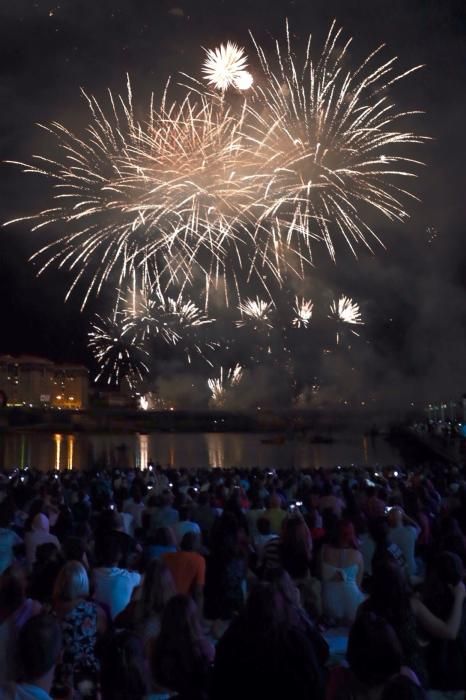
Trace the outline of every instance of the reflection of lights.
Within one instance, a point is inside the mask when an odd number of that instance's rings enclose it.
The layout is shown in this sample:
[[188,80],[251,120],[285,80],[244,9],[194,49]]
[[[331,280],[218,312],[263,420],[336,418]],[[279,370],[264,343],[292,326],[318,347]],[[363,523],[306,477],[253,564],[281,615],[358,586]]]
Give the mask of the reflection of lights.
[[137,438],[138,436],[139,456],[139,468],[145,470],[148,466],[148,435],[144,434],[138,433]]
[[74,453],[74,449],[75,437],[72,435],[68,435],[67,440],[68,445],[66,446],[68,447],[67,454],[67,469],[72,470],[73,468]]
[[61,445],[63,437],[61,434],[54,434],[53,438],[55,443],[55,469],[60,469],[61,451]]
[[218,467],[219,468],[225,468],[225,462],[224,437],[222,434],[212,433],[205,434],[207,445],[208,459],[209,467],[212,468]]

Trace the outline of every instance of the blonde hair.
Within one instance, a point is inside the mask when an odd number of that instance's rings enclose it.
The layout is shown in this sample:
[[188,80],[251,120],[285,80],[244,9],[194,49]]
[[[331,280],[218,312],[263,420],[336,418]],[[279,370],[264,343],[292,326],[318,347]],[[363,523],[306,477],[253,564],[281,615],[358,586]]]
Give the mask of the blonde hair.
[[77,561],[70,561],[65,564],[60,571],[55,582],[53,594],[54,599],[65,601],[71,601],[80,598],[86,598],[89,594],[89,580],[87,572],[83,564]]

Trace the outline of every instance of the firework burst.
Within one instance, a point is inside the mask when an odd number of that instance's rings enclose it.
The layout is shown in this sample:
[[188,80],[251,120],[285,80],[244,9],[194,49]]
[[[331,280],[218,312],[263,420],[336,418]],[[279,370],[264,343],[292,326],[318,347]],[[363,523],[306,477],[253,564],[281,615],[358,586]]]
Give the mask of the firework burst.
[[335,257],[334,232],[340,233],[354,254],[358,242],[371,248],[371,239],[379,240],[368,221],[373,210],[391,220],[404,220],[407,216],[403,202],[411,196],[399,182],[412,176],[419,162],[400,152],[400,148],[423,142],[424,138],[400,127],[414,112],[399,111],[390,94],[390,86],[420,67],[397,73],[394,59],[376,62],[382,46],[375,50],[353,71],[348,66],[348,50],[351,40],[341,43],[341,31],[333,22],[320,57],[315,62],[311,56],[310,37],[303,61],[296,59],[288,28],[286,46],[281,46],[277,41],[275,58],[270,60],[264,49],[254,40],[263,75],[258,79],[255,94],[259,104],[249,107],[249,124],[256,122],[250,138],[257,157],[263,161],[257,168],[263,187],[260,222],[270,221],[299,254],[302,274],[305,263],[312,262],[311,246],[316,238],[325,242],[331,256]]
[[240,303],[239,308],[242,318],[236,322],[236,327],[252,327],[256,330],[263,329],[269,329],[273,327],[270,319],[272,311],[272,303],[256,297],[255,299],[247,299],[243,302]]
[[292,325],[296,328],[307,328],[309,325],[312,318],[313,308],[313,303],[311,300],[301,299],[295,296],[295,301],[293,309],[294,315],[292,321]]
[[215,49],[206,51],[207,56],[203,66],[203,72],[208,84],[223,92],[232,86],[242,90],[247,89],[252,86],[252,76],[247,70],[247,58],[243,49],[231,42],[228,42]]
[[120,385],[125,378],[132,388],[149,372],[148,361],[148,354],[136,341],[122,314],[117,313],[110,317],[96,316],[91,325],[91,329],[88,335],[89,339],[89,346],[99,366],[99,370],[95,380],[105,379],[109,385],[113,383]]
[[[364,323],[361,316],[359,304],[347,296],[343,295],[331,302],[329,318],[337,322],[337,331],[336,335],[337,345],[340,342],[341,328],[345,326],[363,325]],[[359,334],[352,328],[350,328],[352,334],[358,336]]]
[[214,407],[220,408],[224,406],[231,390],[239,384],[243,377],[243,368],[238,363],[235,366],[227,370],[221,367],[218,377],[208,379],[208,387],[211,393],[211,402]]
[[25,172],[46,176],[53,182],[55,206],[25,219],[33,220],[33,231],[43,227],[62,225],[66,232],[64,236],[41,249],[34,257],[41,261],[39,274],[52,264],[71,270],[76,275],[70,291],[82,280],[87,279],[83,304],[108,281],[122,280],[135,269],[149,268],[163,289],[176,282],[185,285],[201,277],[206,279],[206,289],[221,276],[235,276],[234,268],[249,269],[249,277],[260,266],[259,259],[267,266],[277,267],[264,248],[262,258],[257,258],[254,220],[251,210],[256,201],[256,186],[251,175],[251,161],[244,146],[241,133],[243,114],[235,114],[203,96],[187,97],[180,103],[168,103],[166,91],[157,110],[152,100],[144,122],[137,121],[133,107],[130,83],[126,98],[109,95],[110,108],[108,114],[94,97],[86,97],[91,113],[91,121],[84,135],[78,136],[57,122],[45,128],[58,142],[59,155],[56,160],[35,156],[32,165],[23,165]]

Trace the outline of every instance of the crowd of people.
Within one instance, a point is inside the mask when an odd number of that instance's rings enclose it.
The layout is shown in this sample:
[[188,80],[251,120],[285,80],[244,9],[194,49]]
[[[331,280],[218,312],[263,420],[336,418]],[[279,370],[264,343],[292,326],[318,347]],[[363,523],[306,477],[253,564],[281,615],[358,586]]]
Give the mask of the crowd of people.
[[0,474],[0,699],[52,698],[118,700],[223,700],[252,699],[379,700],[464,700],[466,686],[466,632],[464,570],[466,559],[466,477],[460,468],[443,464],[406,469],[354,467],[310,471],[241,469],[174,470],[150,463],[145,470],[39,472],[29,469]]

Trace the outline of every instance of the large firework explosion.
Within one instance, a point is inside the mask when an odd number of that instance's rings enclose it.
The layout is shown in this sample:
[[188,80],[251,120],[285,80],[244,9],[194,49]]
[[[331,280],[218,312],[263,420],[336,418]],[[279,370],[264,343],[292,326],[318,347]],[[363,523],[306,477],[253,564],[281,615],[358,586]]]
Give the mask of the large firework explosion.
[[[198,80],[179,102],[168,99],[168,83],[158,103],[152,98],[144,116],[136,116],[129,79],[127,97],[109,95],[107,108],[86,94],[91,119],[85,131],[77,135],[57,121],[44,128],[58,141],[57,158],[35,156],[25,171],[47,176],[53,184],[54,205],[30,217],[34,229],[60,226],[63,235],[36,253],[42,271],[52,264],[74,272],[72,288],[82,282],[85,289],[83,305],[104,286],[119,287],[112,315],[93,326],[89,343],[104,368],[112,367],[112,357],[120,358],[126,374],[138,376],[139,360],[133,368],[127,343],[131,337],[136,348],[154,336],[175,347],[198,326],[211,322],[200,310],[209,308],[212,287],[223,288],[227,305],[233,293],[242,315],[237,327],[271,328],[270,314],[281,288],[294,275],[305,277],[313,258],[313,246],[323,242],[335,259],[335,235],[341,236],[354,253],[359,242],[369,247],[377,237],[371,225],[373,211],[392,220],[405,220],[404,201],[411,196],[400,183],[414,174],[418,163],[405,149],[424,140],[403,125],[414,112],[398,110],[388,88],[417,68],[397,73],[394,58],[379,63],[380,46],[355,69],[347,67],[349,41],[343,42],[341,31],[333,23],[320,56],[313,60],[310,38],[301,61],[296,56],[287,27],[285,44],[277,42],[271,55],[253,39],[259,63],[254,72],[254,87],[244,50],[231,43],[207,52],[203,75],[213,89],[209,92]],[[121,287],[127,276],[146,269],[156,282],[156,294],[126,297],[127,312],[121,309]],[[312,302],[296,299],[292,326],[306,329],[312,317]],[[246,298],[250,283],[267,293],[268,302]],[[190,338],[186,345],[202,355],[204,350]],[[336,308],[339,323],[355,324]],[[185,302],[181,294],[186,287],[194,301]],[[172,287],[181,289],[180,296],[167,296]],[[106,332],[113,321],[118,325],[118,333]],[[228,90],[236,90],[237,98],[229,101]]]
[[207,384],[211,394],[211,405],[216,408],[220,408],[224,406],[233,388],[239,385],[243,377],[243,368],[238,363],[235,366],[227,370],[220,366],[219,376],[208,379]]
[[398,182],[414,176],[414,168],[421,163],[400,152],[400,147],[423,142],[425,138],[401,127],[416,111],[399,111],[389,92],[389,87],[420,67],[397,73],[395,57],[380,64],[376,60],[383,47],[376,48],[354,71],[347,67],[350,39],[340,45],[342,32],[333,22],[320,57],[315,62],[311,55],[311,37],[302,61],[296,59],[288,28],[285,47],[277,43],[273,59],[253,38],[263,75],[257,79],[255,92],[258,102],[248,109],[248,124],[255,124],[251,137],[256,156],[264,164],[259,170],[262,186],[260,222],[272,221],[278,232],[285,232],[287,243],[300,253],[301,264],[312,260],[312,242],[317,237],[324,241],[331,255],[335,258],[334,233],[340,233],[353,252],[359,241],[370,248],[372,239],[379,240],[370,223],[371,211],[400,222],[408,216],[403,203],[411,196]]

